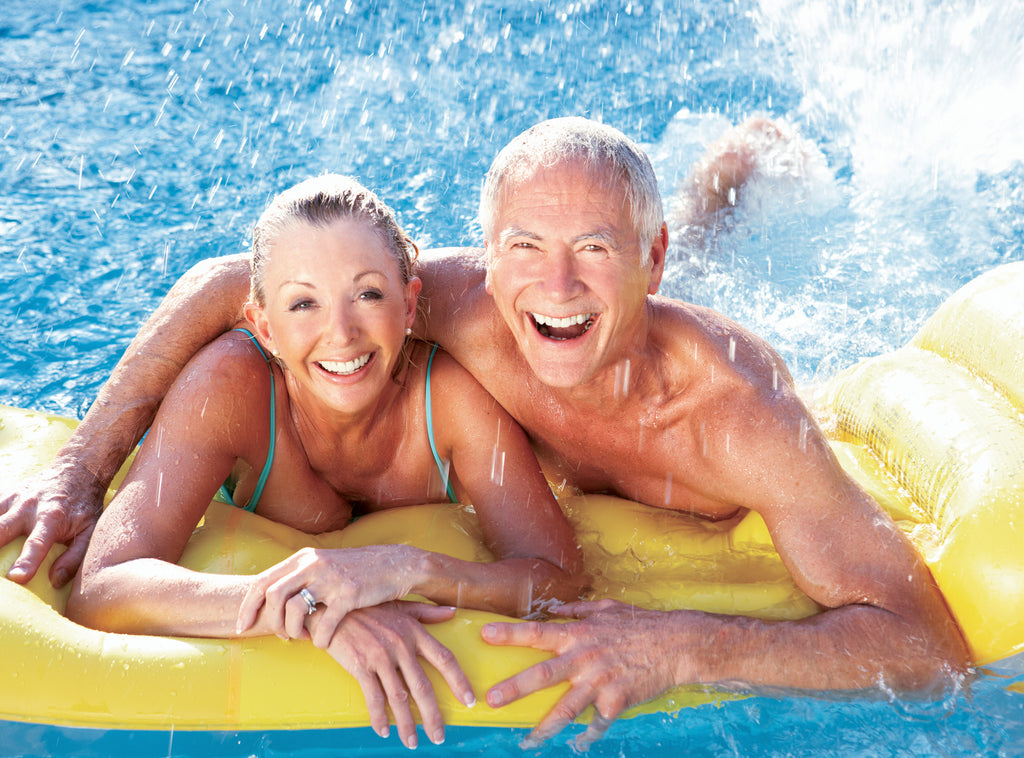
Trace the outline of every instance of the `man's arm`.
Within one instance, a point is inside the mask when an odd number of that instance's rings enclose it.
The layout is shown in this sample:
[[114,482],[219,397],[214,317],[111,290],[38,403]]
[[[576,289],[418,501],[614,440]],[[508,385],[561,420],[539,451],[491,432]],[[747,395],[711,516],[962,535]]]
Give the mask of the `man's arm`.
[[435,341],[458,358],[458,347],[464,341],[465,315],[469,308],[477,307],[482,296],[489,298],[483,290],[486,269],[483,248],[436,248],[422,252],[417,260],[414,273],[423,281],[418,316],[414,329],[416,336],[426,341]]
[[79,427],[50,464],[30,482],[16,484],[17,491],[4,493],[0,501],[0,546],[21,535],[28,535],[19,557],[8,572],[8,578],[24,584],[32,578],[54,543],[69,544],[68,550],[53,563],[49,578],[56,588],[69,582],[80,564],[102,506],[103,497],[113,477],[151,423],[162,399],[184,365],[199,349],[238,322],[249,291],[248,256],[236,255],[199,262],[180,278],[131,343]]
[[595,740],[622,711],[677,685],[700,684],[747,688],[789,688],[815,691],[881,688],[891,691],[933,690],[953,681],[967,666],[966,645],[928,569],[890,518],[844,473],[803,405],[792,394],[775,403],[737,399],[743,388],[730,387],[728,406],[711,404],[702,426],[708,433],[708,465],[699,478],[712,484],[711,495],[756,509],[764,517],[778,552],[800,588],[827,610],[800,621],[773,621],[688,611],[657,612],[607,602],[578,604],[565,610],[581,620],[570,624],[487,625],[484,640],[494,644],[527,645],[554,652],[557,656],[494,686],[487,695],[493,707],[562,681],[571,682],[570,690],[530,737],[539,741],[553,735],[592,704],[599,715],[581,740]]

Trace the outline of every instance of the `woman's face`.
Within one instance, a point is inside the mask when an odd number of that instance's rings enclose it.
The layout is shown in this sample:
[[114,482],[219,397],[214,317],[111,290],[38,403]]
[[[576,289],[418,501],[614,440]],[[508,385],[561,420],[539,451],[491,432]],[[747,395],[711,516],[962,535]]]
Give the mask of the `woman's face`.
[[319,229],[298,220],[287,226],[270,245],[264,280],[265,306],[250,306],[246,311],[264,345],[274,351],[293,377],[292,392],[307,393],[334,410],[355,414],[371,408],[390,381],[404,341],[406,328],[413,324],[420,282],[416,277],[403,284],[397,261],[372,226],[357,219],[343,219]]

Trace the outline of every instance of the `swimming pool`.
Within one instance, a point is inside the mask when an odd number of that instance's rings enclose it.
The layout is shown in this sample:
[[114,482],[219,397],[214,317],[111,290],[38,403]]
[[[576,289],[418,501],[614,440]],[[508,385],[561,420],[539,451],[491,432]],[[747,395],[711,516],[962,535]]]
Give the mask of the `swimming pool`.
[[[1018,137],[1024,106],[1016,91],[1024,76],[1024,6],[988,0],[921,1],[759,0],[688,3],[610,1],[412,3],[359,0],[332,2],[70,2],[51,7],[15,0],[0,20],[0,222],[1,402],[81,417],[138,325],[176,278],[198,259],[244,249],[249,228],[271,194],[301,178],[328,169],[354,174],[391,203],[422,246],[476,243],[475,202],[481,178],[495,152],[521,129],[545,117],[579,113],[609,121],[649,149],[668,197],[708,139],[751,113],[787,119],[823,153],[831,173],[802,182],[766,178],[721,232],[693,250],[676,244],[662,292],[716,307],[776,343],[800,382],[813,383],[858,359],[902,345],[942,300],[967,280],[999,263],[1024,259],[1024,143]],[[1006,679],[987,675],[942,703],[837,702],[765,697],[619,723],[594,754],[702,754],[1012,755],[1024,752],[1024,696],[1006,691]],[[399,753],[401,748],[358,733],[239,735],[108,734],[0,726],[0,753],[235,755]],[[445,746],[453,752],[515,754],[520,733],[458,729]],[[1001,667],[1013,679],[1021,664]]]

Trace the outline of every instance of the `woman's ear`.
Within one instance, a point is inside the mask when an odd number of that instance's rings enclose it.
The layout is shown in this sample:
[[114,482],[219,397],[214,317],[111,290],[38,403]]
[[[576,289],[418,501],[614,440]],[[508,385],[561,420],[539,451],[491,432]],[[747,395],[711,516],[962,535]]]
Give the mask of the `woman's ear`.
[[254,334],[266,351],[273,355],[277,355],[275,344],[270,331],[269,322],[264,311],[263,307],[252,301],[248,301],[243,308],[243,314],[248,322],[252,325]]
[[419,278],[414,276],[409,281],[406,286],[405,294],[406,318],[406,328],[412,328],[416,320],[417,312],[418,296],[423,284]]

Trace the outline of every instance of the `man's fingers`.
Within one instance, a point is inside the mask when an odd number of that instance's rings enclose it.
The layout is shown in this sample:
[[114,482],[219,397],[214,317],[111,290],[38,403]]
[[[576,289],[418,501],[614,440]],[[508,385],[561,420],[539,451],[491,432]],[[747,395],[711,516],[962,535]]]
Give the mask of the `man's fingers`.
[[23,584],[29,582],[35,575],[56,539],[53,530],[45,520],[40,520],[26,539],[19,556],[12,565],[7,575],[10,580]]
[[567,726],[575,721],[579,716],[593,701],[594,693],[589,688],[573,687],[565,694],[531,732],[523,742],[523,748],[535,747],[559,733]]
[[85,556],[94,527],[89,527],[76,536],[68,548],[54,562],[50,571],[50,581],[55,588],[60,589],[72,579],[78,570]]
[[495,622],[486,624],[482,627],[481,636],[487,644],[515,646],[533,647],[554,652],[559,634],[559,625],[537,622]]
[[514,701],[533,693],[567,680],[571,672],[571,666],[560,657],[555,657],[532,666],[507,679],[492,686],[488,691],[486,696],[487,702],[491,707],[498,707]]
[[625,607],[625,604],[612,599],[604,599],[595,601],[576,601],[563,604],[552,609],[552,614],[562,617],[581,619],[586,618],[594,614],[612,609],[620,606]]
[[586,751],[591,745],[602,737],[608,729],[615,721],[616,717],[606,718],[595,708],[593,716],[590,723],[584,733],[577,736],[574,746],[578,751]]

